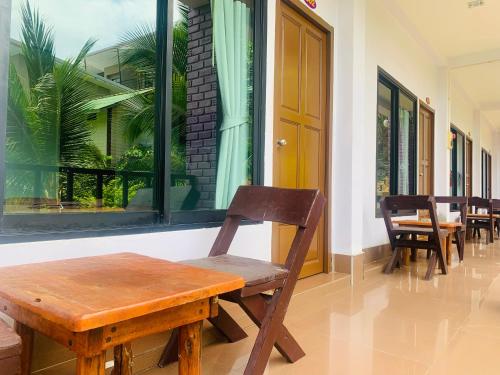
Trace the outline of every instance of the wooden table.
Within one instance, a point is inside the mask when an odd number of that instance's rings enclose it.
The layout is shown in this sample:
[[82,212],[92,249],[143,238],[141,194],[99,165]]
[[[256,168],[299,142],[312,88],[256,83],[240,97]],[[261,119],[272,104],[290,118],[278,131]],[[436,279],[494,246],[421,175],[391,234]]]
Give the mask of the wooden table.
[[[452,238],[457,231],[461,230],[463,224],[460,222],[439,222],[440,229],[445,229],[448,231],[446,239],[445,248],[446,255],[447,265],[451,265],[451,248]],[[395,220],[394,223],[401,226],[424,227],[432,227],[432,223],[430,221],[408,220]]]
[[[467,219],[476,220],[481,220],[490,219],[490,215],[488,214],[482,214],[474,213],[476,214],[471,213],[467,215]],[[500,214],[494,214],[493,213],[492,218],[494,221],[500,219]],[[469,228],[467,231],[466,237],[469,241],[471,237]],[[494,237],[493,233],[494,232],[490,233],[490,242],[494,242]],[[479,236],[480,238],[480,234],[479,232]],[[493,227],[495,227],[494,224]]]
[[138,338],[180,327],[179,356],[179,374],[200,374],[201,344],[201,332],[203,320],[217,315],[218,300],[217,295],[236,290],[244,286],[243,278],[235,275],[203,269],[130,253],[74,259],[2,268],[0,272],[0,310],[16,320],[18,332],[23,340],[22,360],[23,364],[22,375],[30,373],[34,329],[53,339],[77,354],[77,375],[105,375],[105,350],[114,348],[115,364],[113,375],[131,374],[131,342]]
[[[489,219],[491,215],[487,214],[470,214],[470,213],[466,215],[468,219],[478,219],[476,220],[485,219]],[[494,214],[492,215],[493,219],[500,219],[500,214]]]

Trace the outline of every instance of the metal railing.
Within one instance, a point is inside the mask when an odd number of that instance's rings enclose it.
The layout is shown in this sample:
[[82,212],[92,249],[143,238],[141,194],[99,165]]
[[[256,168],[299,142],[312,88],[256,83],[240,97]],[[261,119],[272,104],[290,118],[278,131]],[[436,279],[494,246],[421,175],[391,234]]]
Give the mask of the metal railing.
[[129,201],[129,185],[131,180],[136,179],[143,179],[147,187],[152,187],[155,173],[147,171],[135,171],[106,169],[88,168],[57,166],[33,165],[10,163],[6,163],[7,173],[9,170],[28,171],[33,172],[33,194],[35,200],[42,196],[43,187],[42,178],[42,173],[58,173],[66,176],[66,192],[63,201],[70,203],[74,201],[74,193],[75,175],[90,175],[96,177],[96,207],[103,207],[103,198],[104,180],[106,176],[112,178],[121,177],[122,181],[122,207],[127,208]]

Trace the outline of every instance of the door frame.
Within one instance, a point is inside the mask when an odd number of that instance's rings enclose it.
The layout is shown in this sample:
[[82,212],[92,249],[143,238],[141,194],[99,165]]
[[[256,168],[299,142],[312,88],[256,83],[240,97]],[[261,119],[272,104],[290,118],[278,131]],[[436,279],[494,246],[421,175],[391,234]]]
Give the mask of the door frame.
[[[474,146],[473,138],[468,135],[466,135],[465,144],[465,161],[466,161],[465,165],[466,171],[465,169],[466,178],[467,180],[467,173],[469,173],[470,177],[470,197],[474,196],[474,188],[473,190],[474,184],[473,185],[474,177],[474,152],[473,154]],[[471,148],[470,153],[468,147],[468,142],[470,142]],[[468,160],[470,155],[470,160],[471,162],[469,166]],[[465,193],[468,197],[467,192],[467,185],[466,187]],[[470,170],[469,172],[469,168],[470,166]],[[466,186],[467,182],[466,180]]]
[[[434,194],[435,182],[435,174],[434,176],[435,170],[435,110],[429,105],[420,99],[419,100],[419,106],[418,110],[419,114],[419,118],[420,120],[420,113],[421,109],[431,114],[432,116],[431,147],[432,166],[431,171],[431,185],[432,195]],[[418,126],[418,141],[420,138],[420,133],[421,129],[420,125],[421,125],[419,120]],[[420,162],[420,155],[418,155],[418,162]],[[417,148],[418,150],[418,145]]]
[[[329,225],[331,221],[332,209],[332,205],[328,200],[332,196],[331,189],[331,183],[333,160],[333,148],[331,136],[333,124],[333,115],[334,75],[333,64],[334,58],[333,54],[334,48],[334,28],[299,0],[276,0],[275,35],[275,46],[279,46],[281,43],[279,39],[280,34],[276,31],[281,24],[280,20],[281,8],[282,3],[284,3],[316,26],[321,30],[326,33],[327,39],[326,44],[327,48],[326,65],[326,99],[325,148],[325,184],[324,191],[327,202],[324,215],[324,245],[323,254],[324,258],[323,267],[323,273],[329,273],[333,271],[333,256],[331,251],[332,235]],[[274,143],[275,126],[279,121],[279,111],[275,110],[279,106],[276,95],[274,95],[273,108],[274,113],[273,118],[273,186],[275,182],[275,176],[274,172],[276,159]],[[275,73],[274,82],[274,89],[276,93],[280,88],[280,81]],[[272,245],[272,260],[277,259],[276,249]]]

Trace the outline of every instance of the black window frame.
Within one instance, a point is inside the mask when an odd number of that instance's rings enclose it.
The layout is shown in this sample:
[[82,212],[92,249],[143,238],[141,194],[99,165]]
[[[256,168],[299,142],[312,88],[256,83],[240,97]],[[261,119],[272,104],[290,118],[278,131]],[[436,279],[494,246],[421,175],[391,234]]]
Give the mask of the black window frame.
[[[458,135],[460,135],[462,140],[462,165],[463,169],[462,173],[463,177],[462,186],[463,196],[467,195],[466,194],[466,174],[466,164],[465,166],[466,158],[466,141],[465,143],[466,137],[465,133],[461,131],[458,127],[451,123],[450,128],[450,132],[455,135],[451,141],[452,145],[450,152],[450,196],[458,196],[458,139]],[[460,210],[458,205],[453,204],[449,206],[451,211],[458,211]]]
[[[135,232],[166,230],[166,231],[218,226],[222,223],[226,215],[226,210],[214,210],[170,212],[169,194],[171,179],[170,173],[164,173],[170,170],[170,153],[171,103],[168,99],[171,88],[172,60],[172,35],[174,7],[174,0],[157,0],[156,29],[158,39],[156,86],[159,92],[156,96],[156,121],[157,135],[155,139],[155,170],[157,174],[154,192],[154,200],[157,210],[149,212],[108,212],[82,213],[4,214],[4,192],[6,125],[6,111],[0,111],[0,242],[18,242],[48,234],[47,239],[120,234]],[[262,185],[264,180],[264,153],[266,90],[267,7],[267,0],[254,0],[254,88],[253,123],[253,185]],[[0,24],[0,44],[10,46],[11,0],[0,0]],[[0,53],[0,77],[7,77],[10,48],[1,48]],[[0,81],[0,108],[7,108],[8,80]]]
[[491,199],[492,197],[492,178],[491,174],[492,170],[492,158],[491,154],[486,149],[482,148],[481,153],[481,194],[482,198]]
[[[383,69],[378,66],[377,93],[377,116],[378,114],[378,101],[379,95],[378,84],[381,83],[391,90],[391,115],[390,124],[391,128],[390,153],[390,195],[398,195],[398,171],[399,159],[398,155],[399,137],[399,119],[400,97],[401,93],[408,97],[413,103],[413,111],[414,115],[410,125],[410,132],[414,135],[413,140],[410,144],[409,156],[410,160],[409,183],[409,195],[417,195],[417,151],[418,147],[417,132],[417,123],[418,97],[409,90]],[[403,216],[415,213],[413,212],[401,211],[393,214],[396,216]],[[378,206],[378,202],[376,202],[376,217],[381,218],[382,214]]]

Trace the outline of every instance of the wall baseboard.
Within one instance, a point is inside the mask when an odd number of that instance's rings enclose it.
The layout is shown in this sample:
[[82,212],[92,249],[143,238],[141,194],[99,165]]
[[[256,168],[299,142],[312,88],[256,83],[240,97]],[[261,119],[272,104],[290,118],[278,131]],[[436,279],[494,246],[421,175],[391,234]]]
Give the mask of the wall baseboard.
[[334,271],[351,275],[351,285],[354,285],[365,279],[365,265],[372,263],[372,262],[386,258],[391,255],[391,249],[389,244],[385,244],[363,249],[361,254],[355,255],[333,254],[334,262]]

